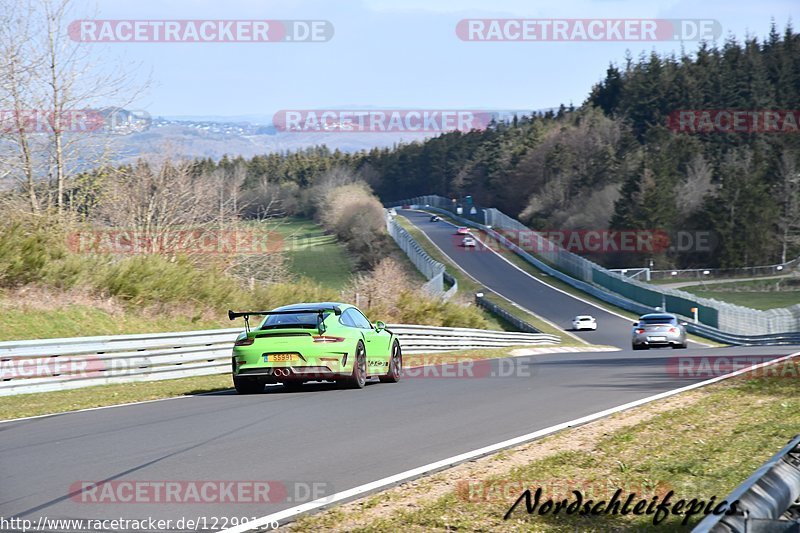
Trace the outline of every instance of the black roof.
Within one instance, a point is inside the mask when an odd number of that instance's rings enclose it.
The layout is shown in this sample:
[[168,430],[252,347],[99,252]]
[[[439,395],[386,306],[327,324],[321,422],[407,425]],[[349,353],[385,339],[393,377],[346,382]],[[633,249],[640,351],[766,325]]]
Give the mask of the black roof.
[[332,310],[343,307],[349,307],[349,304],[346,304],[334,302],[312,302],[308,303],[300,303],[283,306],[273,309],[273,311],[284,311],[316,309],[328,309]]

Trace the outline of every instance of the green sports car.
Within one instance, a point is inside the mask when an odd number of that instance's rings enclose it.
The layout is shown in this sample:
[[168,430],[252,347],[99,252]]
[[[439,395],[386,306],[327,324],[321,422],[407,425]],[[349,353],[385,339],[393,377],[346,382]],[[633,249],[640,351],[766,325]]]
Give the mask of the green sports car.
[[[373,325],[355,306],[339,303],[324,302],[295,304],[277,308],[271,311],[241,312],[228,311],[231,321],[243,316],[246,330],[239,335],[234,345],[232,357],[232,373],[234,385],[239,394],[249,394],[262,392],[265,384],[282,383],[286,388],[297,389],[306,381],[333,381],[345,383],[352,388],[363,388],[368,377],[379,377],[381,382],[397,382],[400,378],[402,363],[400,343],[394,334],[380,321]],[[249,316],[266,316],[258,327],[250,330]]]

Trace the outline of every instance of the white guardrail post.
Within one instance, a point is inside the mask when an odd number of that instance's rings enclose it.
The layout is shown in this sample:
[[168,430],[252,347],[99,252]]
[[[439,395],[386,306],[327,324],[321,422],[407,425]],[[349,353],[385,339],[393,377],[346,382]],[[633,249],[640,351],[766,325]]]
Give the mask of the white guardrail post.
[[[143,381],[150,381],[226,373],[230,371],[232,345],[241,328],[172,333],[13,341],[0,342],[0,396],[74,389],[88,386]],[[404,353],[425,353],[478,348],[498,348],[525,345],[558,344],[561,338],[553,335],[533,334],[461,328],[453,328],[397,324],[387,326],[399,339]]]

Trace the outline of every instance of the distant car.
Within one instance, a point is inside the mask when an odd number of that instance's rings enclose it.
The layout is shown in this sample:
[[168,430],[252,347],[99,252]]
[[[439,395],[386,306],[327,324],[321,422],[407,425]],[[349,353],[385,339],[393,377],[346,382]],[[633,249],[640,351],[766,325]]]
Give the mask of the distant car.
[[475,239],[471,236],[467,236],[463,238],[462,242],[462,246],[467,247],[476,247],[477,243]]
[[652,346],[670,346],[674,348],[687,348],[685,322],[680,321],[675,315],[664,313],[652,313],[643,315],[633,324],[632,341],[632,348],[635,350],[648,349]]
[[469,229],[466,227],[458,227],[456,233],[459,235],[468,235],[469,233]]
[[587,315],[580,315],[573,318],[572,323],[573,330],[577,331],[586,329],[589,330],[597,330],[597,324],[596,320],[593,316]]
[[437,222],[442,220],[441,217],[437,216],[438,215],[434,215],[430,217],[430,222]]

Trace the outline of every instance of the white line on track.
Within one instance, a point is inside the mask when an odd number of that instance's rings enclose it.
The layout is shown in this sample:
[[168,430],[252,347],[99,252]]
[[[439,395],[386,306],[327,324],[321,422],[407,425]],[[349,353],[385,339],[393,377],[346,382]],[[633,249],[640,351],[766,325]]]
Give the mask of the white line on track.
[[454,456],[352,488],[341,492],[262,517],[238,526],[222,530],[218,533],[243,533],[275,523],[284,523],[300,515],[321,509],[332,504],[349,500],[428,474],[511,447],[525,443],[568,428],[581,425],[639,406],[718,382],[762,367],[769,366],[800,355],[800,351],[776,359],[738,370],[728,374],[651,396],[579,418],[494,444]]

